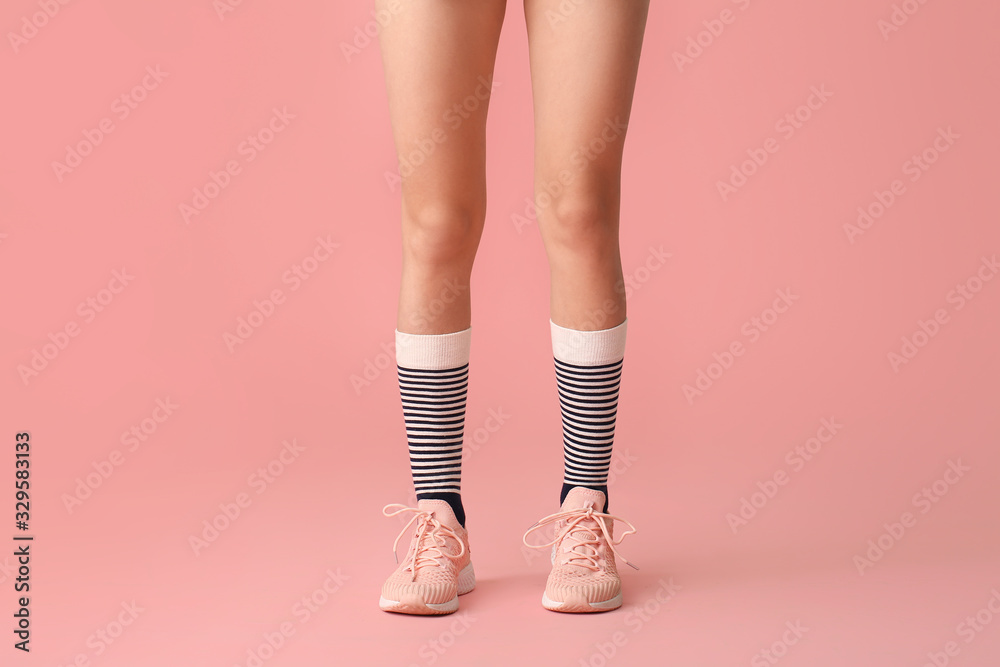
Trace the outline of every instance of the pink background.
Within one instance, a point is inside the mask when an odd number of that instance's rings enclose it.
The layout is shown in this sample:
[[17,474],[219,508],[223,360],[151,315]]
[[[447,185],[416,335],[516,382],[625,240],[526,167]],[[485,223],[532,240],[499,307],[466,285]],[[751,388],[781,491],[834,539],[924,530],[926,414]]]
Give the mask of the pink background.
[[[548,558],[520,547],[521,532],[555,508],[561,475],[561,437],[549,335],[547,267],[537,227],[513,224],[531,193],[532,126],[523,9],[511,1],[500,48],[489,126],[490,211],[473,280],[473,336],[464,489],[479,586],[450,618],[416,618],[382,613],[375,604],[400,521],[380,516],[383,504],[412,500],[392,352],[399,274],[399,195],[384,178],[396,166],[377,42],[347,57],[340,47],[373,25],[370,2],[243,2],[220,16],[210,0],[70,2],[32,33],[37,1],[8,0],[0,11],[5,140],[0,155],[0,275],[5,285],[0,323],[3,545],[0,558],[1,664],[134,666],[253,665],[262,645],[265,665],[765,665],[765,648],[787,665],[995,665],[1000,657],[998,371],[1000,282],[983,261],[999,252],[996,3],[903,2],[913,15],[885,37],[878,26],[893,15],[893,2],[652,2],[625,159],[622,246],[624,270],[635,279],[618,423],[612,509],[640,528],[619,547],[642,570],[624,572],[625,608],[587,617],[550,613],[539,605]],[[31,432],[31,654],[13,650],[14,435]],[[725,201],[716,184],[769,140],[774,153]],[[223,337],[277,288],[281,301],[232,352]],[[231,160],[239,172],[188,222],[179,210]],[[896,181],[895,201],[852,243],[844,229]],[[196,554],[188,539],[240,498],[250,503]],[[61,179],[52,166],[103,123],[113,129]],[[798,297],[755,341],[745,328],[771,305],[780,289]],[[842,426],[804,466],[786,455],[816,435],[824,418]],[[314,252],[319,237],[340,245],[297,285],[287,272]],[[242,142],[271,123],[275,108],[293,115],[253,157]],[[727,519],[745,498],[762,506],[735,533]],[[880,538],[890,549],[862,573],[854,560]],[[682,392],[701,370],[717,378],[691,402]],[[673,58],[701,34],[703,52],[680,69]],[[745,349],[727,369],[709,366],[736,341]],[[905,337],[921,345],[912,360],[892,368]],[[775,124],[801,106],[799,126],[790,137]],[[732,21],[712,40],[705,26],[725,10]],[[90,496],[67,508],[66,501],[92,472]],[[494,433],[483,430],[492,409],[508,415]],[[648,271],[651,247],[671,254],[663,265]],[[915,173],[907,162],[925,152],[934,163]],[[277,464],[285,440],[303,449]],[[813,86],[831,94],[807,109]],[[950,461],[969,470],[944,482]],[[980,290],[960,306],[955,289]],[[125,115],[121,95],[142,99]],[[321,600],[306,617],[302,598]],[[368,366],[371,383],[354,388]],[[12,45],[10,32],[33,35]]]

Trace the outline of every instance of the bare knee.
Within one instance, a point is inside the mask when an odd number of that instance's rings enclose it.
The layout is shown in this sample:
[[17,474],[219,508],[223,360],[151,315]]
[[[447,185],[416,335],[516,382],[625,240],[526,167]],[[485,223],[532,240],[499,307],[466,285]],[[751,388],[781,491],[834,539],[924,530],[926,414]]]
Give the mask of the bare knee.
[[618,227],[619,210],[616,197],[597,193],[569,190],[554,199],[547,211],[540,213],[540,218],[546,241],[552,251],[593,254],[609,251],[617,251]]
[[436,203],[404,207],[403,224],[403,248],[409,260],[436,265],[472,264],[482,232],[485,216],[485,206],[442,202]]

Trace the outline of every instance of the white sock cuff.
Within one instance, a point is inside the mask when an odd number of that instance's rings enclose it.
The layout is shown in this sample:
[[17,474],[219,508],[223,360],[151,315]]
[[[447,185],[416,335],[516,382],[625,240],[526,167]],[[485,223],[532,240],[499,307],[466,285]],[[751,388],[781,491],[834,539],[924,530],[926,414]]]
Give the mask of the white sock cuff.
[[396,362],[400,367],[424,370],[441,370],[461,367],[470,361],[471,326],[464,330],[441,334],[411,334],[395,330],[396,353]]
[[607,329],[592,331],[575,330],[559,326],[550,319],[553,354],[557,359],[566,363],[582,365],[601,365],[621,361],[624,356],[627,326],[627,318],[617,326]]

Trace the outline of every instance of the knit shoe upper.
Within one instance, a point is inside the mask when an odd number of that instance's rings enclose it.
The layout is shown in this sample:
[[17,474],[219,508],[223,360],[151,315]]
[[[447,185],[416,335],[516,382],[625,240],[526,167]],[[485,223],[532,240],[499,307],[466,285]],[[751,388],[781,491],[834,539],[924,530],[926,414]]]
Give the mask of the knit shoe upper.
[[[552,569],[548,577],[542,605],[551,610],[573,612],[606,611],[620,607],[622,602],[620,577],[617,570],[615,556],[634,568],[614,547],[626,536],[636,532],[635,527],[625,519],[596,510],[605,506],[605,493],[583,487],[573,487],[567,496],[559,512],[543,518],[527,531],[522,539],[527,546],[535,548],[552,547]],[[527,535],[553,522],[555,526],[555,537],[551,542],[535,545],[526,543]],[[613,523],[617,519],[630,527],[616,542],[613,536]]]
[[397,504],[386,505],[382,512],[387,517],[409,512],[414,515],[399,533],[393,546],[395,555],[399,541],[408,530],[411,537],[409,548],[395,570],[384,582],[381,593],[380,606],[383,610],[415,614],[444,614],[458,610],[458,595],[468,593],[474,588],[475,582],[471,561],[467,530],[460,525],[450,505],[444,500],[422,499],[415,508]]

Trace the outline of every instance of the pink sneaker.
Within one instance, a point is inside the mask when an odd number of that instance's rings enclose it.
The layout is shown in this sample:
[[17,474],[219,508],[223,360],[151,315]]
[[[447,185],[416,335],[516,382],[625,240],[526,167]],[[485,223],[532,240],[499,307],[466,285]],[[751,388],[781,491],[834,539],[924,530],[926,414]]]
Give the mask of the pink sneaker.
[[458,596],[472,591],[475,586],[475,575],[471,561],[467,531],[459,523],[450,505],[444,500],[422,499],[415,508],[399,504],[386,505],[383,509],[384,516],[394,516],[404,512],[413,512],[414,516],[402,529],[393,546],[395,556],[399,540],[416,521],[410,545],[405,558],[383,584],[379,605],[384,611],[426,615],[454,613],[459,608]]
[[[567,496],[559,512],[543,518],[528,530],[522,539],[525,545],[534,548],[552,547],[552,569],[548,577],[542,603],[546,609],[564,612],[596,612],[616,609],[622,605],[621,582],[616,568],[615,554],[634,569],[639,569],[622,557],[614,547],[626,536],[637,532],[633,525],[620,517],[600,512],[594,509],[605,505],[605,494],[600,491],[581,487],[573,487]],[[554,522],[556,535],[553,541],[538,545],[527,544],[528,534]],[[617,541],[613,540],[613,520],[621,521],[630,527]]]

